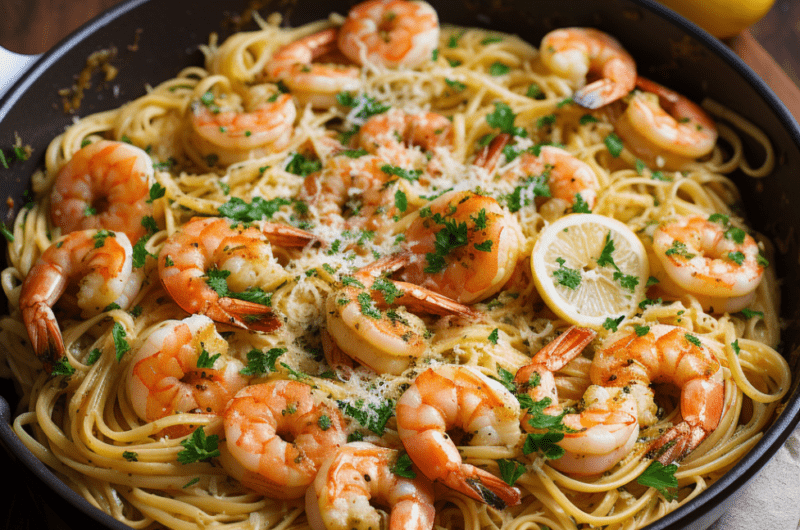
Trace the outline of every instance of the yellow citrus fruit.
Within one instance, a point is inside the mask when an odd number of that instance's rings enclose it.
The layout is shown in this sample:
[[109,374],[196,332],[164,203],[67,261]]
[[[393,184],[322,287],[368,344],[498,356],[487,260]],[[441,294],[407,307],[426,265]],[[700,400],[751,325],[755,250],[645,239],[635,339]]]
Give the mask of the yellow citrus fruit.
[[540,235],[533,249],[531,262],[533,275],[537,289],[548,307],[560,317],[573,324],[596,328],[600,328],[607,318],[616,319],[622,316],[629,317],[636,311],[639,303],[645,299],[646,283],[649,277],[649,263],[644,245],[632,230],[623,223],[612,218],[595,214],[571,214],[559,219],[545,228]]

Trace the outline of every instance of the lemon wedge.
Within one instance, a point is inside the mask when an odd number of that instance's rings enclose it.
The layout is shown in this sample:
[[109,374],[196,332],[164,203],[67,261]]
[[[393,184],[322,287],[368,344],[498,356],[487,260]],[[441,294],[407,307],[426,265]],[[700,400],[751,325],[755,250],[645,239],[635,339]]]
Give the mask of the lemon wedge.
[[645,299],[646,284],[649,277],[649,263],[644,245],[630,228],[618,220],[597,214],[571,214],[556,220],[541,232],[532,252],[531,266],[536,286],[542,298],[550,309],[560,317],[572,324],[596,328],[601,328],[608,318],[615,320],[633,315],[641,301]]

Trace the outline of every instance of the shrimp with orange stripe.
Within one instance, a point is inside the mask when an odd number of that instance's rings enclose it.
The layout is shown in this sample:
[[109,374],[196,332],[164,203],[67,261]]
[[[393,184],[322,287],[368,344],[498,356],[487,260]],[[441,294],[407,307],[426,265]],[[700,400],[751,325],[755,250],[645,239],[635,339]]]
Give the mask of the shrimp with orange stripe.
[[[168,238],[162,247],[158,257],[159,276],[166,291],[181,308],[192,314],[204,314],[216,321],[242,328],[268,332],[279,328],[280,322],[269,306],[257,301],[245,300],[242,293],[256,289],[267,292],[287,280],[287,273],[273,256],[272,245],[281,248],[301,248],[316,239],[311,233],[286,225],[266,222],[256,222],[246,226],[224,218],[210,217],[206,218],[193,218]],[[210,276],[210,270],[216,271],[217,283]],[[228,288],[220,288],[223,281]]]
[[498,509],[519,504],[521,497],[518,489],[509,485],[500,478],[480,468],[463,462],[455,441],[447,432],[458,429],[470,434],[469,445],[478,445],[515,447],[521,439],[520,422],[520,408],[516,397],[498,382],[467,366],[445,365],[421,372],[397,402],[396,413],[398,434],[411,459],[425,476],[476,500]]
[[[154,421],[178,413],[190,413],[214,417],[222,414],[227,404],[237,392],[246,386],[248,380],[239,373],[245,367],[239,360],[228,356],[228,344],[217,331],[213,321],[204,315],[193,315],[181,320],[167,320],[146,337],[133,353],[126,379],[126,386],[129,398],[136,414],[145,421]],[[169,426],[161,430],[162,434],[181,436],[189,433],[194,429],[190,426],[182,424]]]

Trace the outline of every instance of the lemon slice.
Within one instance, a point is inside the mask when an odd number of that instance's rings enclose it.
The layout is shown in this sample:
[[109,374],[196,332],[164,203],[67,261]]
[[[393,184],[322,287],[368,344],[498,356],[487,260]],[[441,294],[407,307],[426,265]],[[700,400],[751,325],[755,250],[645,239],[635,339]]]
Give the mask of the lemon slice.
[[635,312],[640,302],[645,299],[646,283],[649,277],[649,263],[644,246],[634,232],[623,223],[612,218],[595,214],[571,214],[559,219],[544,229],[537,240],[532,253],[532,272],[538,291],[549,308],[560,317],[573,324],[597,328],[601,327],[607,318],[617,319],[622,316],[629,317]]

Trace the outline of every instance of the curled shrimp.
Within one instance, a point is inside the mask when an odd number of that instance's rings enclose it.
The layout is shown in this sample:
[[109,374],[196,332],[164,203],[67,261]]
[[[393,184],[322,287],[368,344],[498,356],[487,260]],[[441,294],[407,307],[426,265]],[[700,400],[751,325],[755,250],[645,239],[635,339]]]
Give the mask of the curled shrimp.
[[[213,321],[204,315],[193,315],[181,320],[169,320],[162,323],[134,350],[126,380],[127,391],[134,410],[139,417],[146,421],[154,421],[176,413],[190,413],[221,416],[227,404],[237,392],[246,386],[247,380],[238,373],[245,367],[241,362],[227,355],[228,343],[217,332]],[[172,436],[186,435],[193,429],[183,426],[168,427],[164,432]],[[200,360],[205,355],[206,363]]]
[[[282,224],[257,222],[244,226],[227,219],[213,217],[209,218],[193,218],[167,239],[159,254],[159,276],[166,290],[177,304],[187,312],[204,314],[216,321],[247,329],[273,331],[281,324],[268,305],[242,299],[243,293],[257,288],[267,292],[287,280],[287,274],[273,256],[272,245],[282,248],[303,247],[315,238],[310,233]],[[208,275],[210,270],[216,270],[216,281]],[[227,289],[220,289],[219,281],[227,284]],[[227,296],[221,295],[219,291],[228,292]]]
[[399,167],[411,167],[427,159],[426,154],[414,146],[428,152],[438,147],[452,145],[452,124],[444,115],[430,112],[417,114],[411,114],[399,109],[392,109],[387,112],[376,115],[367,120],[359,131],[358,140],[360,147]]
[[[566,413],[558,401],[554,372],[576,357],[597,336],[593,330],[572,326],[532,357],[531,363],[519,369],[515,377],[515,382],[528,393],[534,403],[547,399],[543,413],[552,416],[563,415],[561,422],[569,429],[562,440],[556,443],[565,450],[564,456],[548,461],[551,466],[561,471],[573,474],[598,474],[610,469],[629,453],[637,439],[639,428],[635,399],[621,388],[608,388],[592,384],[586,391],[582,399],[582,409],[580,413]],[[528,431],[535,431],[527,421],[522,421]]]
[[424,355],[429,345],[426,336],[427,326],[415,313],[423,313],[478,318],[479,314],[470,308],[431,291],[406,282],[389,280],[378,276],[403,263],[395,256],[389,256],[361,269],[340,289],[329,296],[326,302],[326,316],[327,330],[333,342],[345,354],[379,373],[401,374],[416,359]]
[[272,498],[289,499],[301,497],[314,479],[322,462],[347,439],[345,420],[338,408],[319,391],[304,383],[285,380],[274,380],[269,382],[245,387],[230,401],[224,413],[224,425],[228,457],[223,462],[244,485]]
[[[507,180],[517,180],[521,178],[541,178],[546,182],[551,199],[547,201],[545,211],[560,215],[568,208],[573,207],[579,202],[583,203],[590,211],[594,206],[600,186],[597,176],[591,167],[565,150],[554,146],[540,146],[538,154],[524,152],[503,170],[502,177]],[[511,139],[508,134],[503,133],[497,136],[489,147],[493,150],[502,151],[502,147]],[[540,196],[541,192],[529,188],[530,197],[521,197],[524,202],[532,202],[536,196]],[[489,153],[484,160],[485,166],[491,166],[495,156]]]
[[280,150],[288,147],[294,128],[294,123],[297,113],[296,108],[291,96],[287,94],[279,94],[274,100],[261,103],[249,112],[222,107],[223,99],[218,99],[213,102],[198,103],[192,104],[190,118],[192,129],[191,142],[200,153],[207,165],[212,166],[219,164],[225,166],[238,162],[267,154],[269,150]]
[[379,238],[387,231],[394,215],[399,214],[394,199],[394,193],[388,185],[392,176],[381,169],[386,165],[385,161],[373,154],[356,157],[343,156],[332,156],[321,170],[307,175],[299,194],[299,199],[316,207],[321,218],[328,224],[340,224],[347,229],[361,229],[374,230]]
[[520,409],[518,401],[505,387],[474,369],[466,366],[446,365],[420,373],[398,401],[396,411],[398,434],[412,461],[429,479],[438,481],[474,499],[499,509],[518,504],[521,500],[519,491],[491,473],[463,462],[455,443],[447,431],[456,428],[471,435],[469,444],[477,445],[514,447],[520,440]]
[[58,173],[51,195],[50,212],[51,221],[65,233],[86,229],[105,229],[125,233],[131,242],[135,242],[147,232],[142,223],[143,218],[153,214],[152,205],[147,202],[150,188],[154,181],[153,163],[149,155],[141,149],[125,142],[102,140],[88,145],[77,151]]
[[77,294],[77,305],[81,310],[84,318],[98,314],[114,303],[123,309],[128,307],[140,288],[144,277],[140,270],[133,268],[132,247],[125,233],[89,229],[72,232],[59,239],[46,249],[31,268],[22,284],[19,301],[23,321],[36,354],[49,372],[53,364],[64,356],[65,349],[60,329],[52,308],[73,281],[79,280],[79,290]]
[[684,457],[698,446],[719,424],[724,405],[724,388],[721,364],[700,338],[683,328],[658,324],[649,327],[646,333],[640,336],[638,332],[621,332],[609,337],[601,349],[596,352],[590,370],[591,382],[607,387],[626,387],[646,400],[637,404],[640,423],[652,423],[652,414],[645,418],[645,414],[650,414],[654,406],[651,392],[639,393],[635,387],[647,387],[652,383],[671,383],[681,388],[680,413],[682,420],[657,438],[650,446],[648,453],[665,465]]
[[629,98],[627,107],[621,117],[615,121],[614,127],[626,146],[642,160],[653,167],[677,170],[692,160],[705,156],[713,150],[718,136],[715,122],[701,107],[683,96],[646,78],[638,77],[636,86],[644,92],[637,91]]
[[513,273],[519,258],[522,239],[521,229],[515,219],[500,206],[495,199],[466,191],[451,191],[439,197],[417,213],[405,232],[404,251],[399,255],[406,261],[397,275],[399,279],[435,292],[464,304],[470,304],[485,299],[501,290]]
[[[364,442],[353,442],[341,447],[329,456],[321,466],[313,485],[306,494],[306,513],[312,530],[372,530],[382,528],[393,530],[429,530],[433,528],[435,513],[433,484],[412,466],[410,470],[414,478],[401,477],[393,471],[402,453],[394,449],[380,447]],[[383,515],[372,506],[372,502],[390,508],[388,527]]]
[[317,108],[326,108],[336,105],[336,95],[341,92],[357,91],[360,85],[359,71],[357,67],[335,64],[313,63],[314,60],[337,51],[338,28],[329,28],[289,43],[277,50],[265,67],[267,75],[274,80],[283,81],[295,97],[303,104],[308,103]]
[[[540,48],[542,62],[555,73],[569,78],[581,86],[572,96],[574,102],[586,108],[593,109],[599,108],[625,96],[635,87],[637,74],[635,61],[616,39],[605,33],[595,29],[574,27],[554,30],[543,37]],[[583,86],[588,74],[595,74],[600,78]]]
[[662,223],[656,229],[653,236],[653,251],[670,281],[658,286],[677,296],[684,290],[698,297],[705,307],[713,307],[717,310],[737,311],[749,304],[762,277],[765,263],[756,240],[741,229],[731,226],[725,216],[720,216],[719,223],[700,216],[693,215],[679,217]]
[[438,46],[439,36],[439,25],[437,13],[434,8],[424,1],[394,0],[370,0],[356,5],[349,11],[348,16],[340,30],[338,40],[340,50],[352,61],[360,65],[369,64],[393,68],[400,66],[416,67],[432,59],[433,50]]

